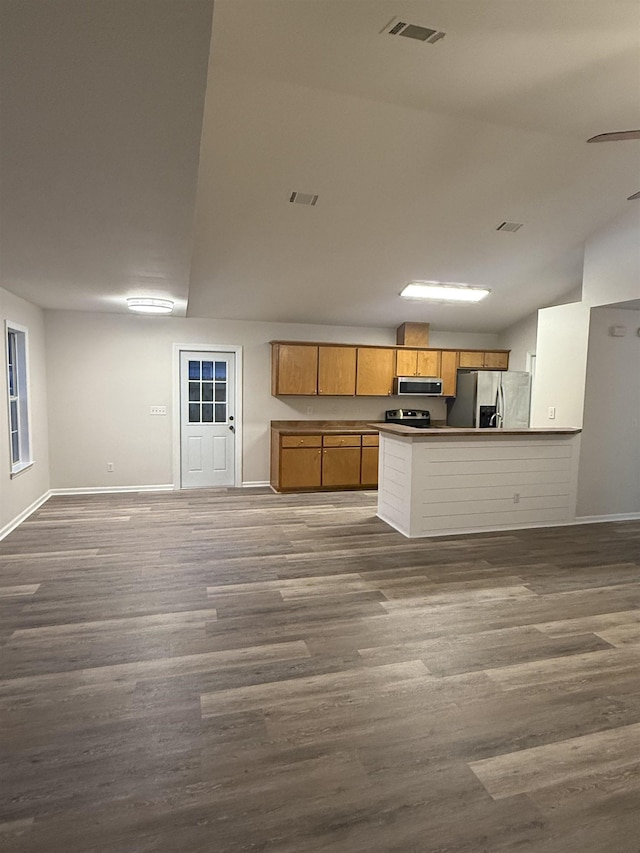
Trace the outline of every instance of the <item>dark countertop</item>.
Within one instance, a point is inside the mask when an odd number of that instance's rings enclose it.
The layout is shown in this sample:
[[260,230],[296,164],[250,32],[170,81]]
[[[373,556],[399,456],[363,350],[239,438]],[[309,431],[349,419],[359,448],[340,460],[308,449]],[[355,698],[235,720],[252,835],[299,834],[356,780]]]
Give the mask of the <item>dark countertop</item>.
[[353,421],[339,420],[332,420],[314,421],[308,420],[292,421],[271,421],[271,429],[279,433],[291,435],[334,434],[370,434],[374,435],[378,433],[378,429],[369,422],[364,420]]

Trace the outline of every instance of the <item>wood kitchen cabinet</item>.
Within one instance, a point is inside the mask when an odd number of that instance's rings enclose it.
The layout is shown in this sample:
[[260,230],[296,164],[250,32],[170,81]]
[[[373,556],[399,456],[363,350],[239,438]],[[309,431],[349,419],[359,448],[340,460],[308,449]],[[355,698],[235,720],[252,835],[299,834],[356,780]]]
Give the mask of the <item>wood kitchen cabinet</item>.
[[493,351],[495,352],[485,352],[484,367],[488,369],[503,370],[508,370],[509,352]]
[[281,489],[312,489],[319,488],[322,484],[322,438],[319,434],[312,436],[280,436],[280,443],[278,482]]
[[299,429],[300,422],[273,422],[271,431],[271,484],[275,491],[310,491],[326,489],[344,489],[375,488],[377,484],[378,463],[377,459],[379,438],[375,433],[359,431],[361,422],[341,422],[351,431],[337,434],[333,426],[328,433],[322,433],[322,427],[328,422],[312,422],[312,428],[319,427],[317,434],[286,434],[290,424]]
[[377,487],[378,479],[379,435],[362,435],[362,447],[361,470],[360,481],[363,486]]
[[491,369],[500,370],[504,370],[508,369],[509,354],[508,351],[460,351],[459,356],[459,368],[466,368]]
[[478,350],[459,351],[399,346],[395,347],[367,346],[311,342],[292,342],[272,341],[272,395],[277,396],[393,396],[394,376],[442,377],[443,383],[443,398],[456,396],[457,369],[507,370],[509,365],[509,350],[482,351]]
[[356,347],[336,346],[318,346],[318,375],[317,390],[319,395],[346,396],[353,396],[356,392]]
[[456,396],[457,385],[458,351],[442,351],[441,358],[441,369],[440,373],[443,383],[443,396],[452,397]]
[[357,349],[356,395],[367,396],[390,396],[393,392],[393,382],[395,374],[396,360],[396,350],[391,348],[364,347]]
[[441,356],[441,352],[434,350],[422,350],[398,349],[396,353],[396,375],[403,376],[440,377]]
[[361,467],[361,435],[332,435],[323,437],[322,466],[322,487],[356,487],[360,485]]
[[296,395],[316,395],[318,378],[318,346],[305,344],[272,343],[272,392],[273,396]]

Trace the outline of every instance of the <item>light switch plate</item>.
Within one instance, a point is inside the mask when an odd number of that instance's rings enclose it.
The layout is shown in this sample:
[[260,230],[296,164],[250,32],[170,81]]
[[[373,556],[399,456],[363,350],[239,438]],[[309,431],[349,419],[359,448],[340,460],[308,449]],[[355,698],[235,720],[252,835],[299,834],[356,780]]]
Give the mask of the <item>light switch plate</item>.
[[555,419],[556,415],[556,407],[554,406],[549,406],[548,411],[548,418],[551,419]]
[[150,415],[166,415],[167,411],[166,406],[150,406]]

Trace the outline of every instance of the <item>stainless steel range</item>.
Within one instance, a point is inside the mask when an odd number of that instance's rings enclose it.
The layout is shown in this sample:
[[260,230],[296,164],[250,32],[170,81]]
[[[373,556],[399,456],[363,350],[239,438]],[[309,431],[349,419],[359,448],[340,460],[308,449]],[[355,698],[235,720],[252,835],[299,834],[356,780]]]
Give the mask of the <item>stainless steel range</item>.
[[420,428],[429,428],[431,425],[430,411],[426,410],[397,409],[395,410],[387,410],[385,413],[385,422]]

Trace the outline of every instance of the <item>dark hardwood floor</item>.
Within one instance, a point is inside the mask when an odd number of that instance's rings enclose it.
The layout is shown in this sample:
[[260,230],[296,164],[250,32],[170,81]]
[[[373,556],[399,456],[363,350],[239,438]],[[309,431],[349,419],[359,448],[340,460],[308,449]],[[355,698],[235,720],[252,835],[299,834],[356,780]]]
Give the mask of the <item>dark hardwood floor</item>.
[[375,518],[375,493],[290,494],[224,491],[54,497],[0,544],[1,765],[0,849],[18,853],[237,853],[244,850],[289,853],[640,853],[640,521],[408,541]]

